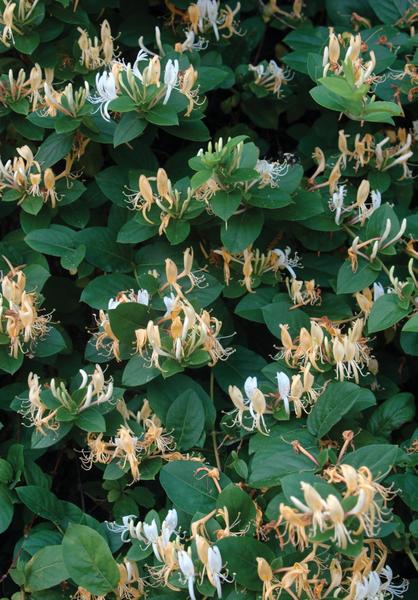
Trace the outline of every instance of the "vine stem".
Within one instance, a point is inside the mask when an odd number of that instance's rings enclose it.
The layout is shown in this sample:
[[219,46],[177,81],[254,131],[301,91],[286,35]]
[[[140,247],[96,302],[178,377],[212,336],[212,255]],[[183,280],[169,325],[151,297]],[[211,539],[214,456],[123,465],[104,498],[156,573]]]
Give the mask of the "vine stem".
[[413,565],[416,571],[418,571],[418,563],[410,547],[408,546],[404,548],[405,552],[409,558]]
[[[219,471],[222,471],[219,453],[217,443],[217,436],[215,428],[211,433],[213,449],[215,458],[216,466]],[[213,403],[214,400],[214,385],[215,385],[213,368],[211,369],[210,378],[210,397]]]

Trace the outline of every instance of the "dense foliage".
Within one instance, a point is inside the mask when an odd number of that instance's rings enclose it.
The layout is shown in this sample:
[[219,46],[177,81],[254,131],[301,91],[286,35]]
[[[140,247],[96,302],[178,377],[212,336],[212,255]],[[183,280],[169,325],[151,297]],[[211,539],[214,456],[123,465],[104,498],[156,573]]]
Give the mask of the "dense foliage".
[[413,204],[414,166],[418,154],[416,21],[418,8],[413,0],[221,0],[0,0],[0,208],[1,222],[0,365],[1,377],[0,486],[1,600],[185,599],[216,598],[255,600],[378,600],[417,597],[418,484],[415,474],[418,446],[413,393],[418,352],[418,214]]

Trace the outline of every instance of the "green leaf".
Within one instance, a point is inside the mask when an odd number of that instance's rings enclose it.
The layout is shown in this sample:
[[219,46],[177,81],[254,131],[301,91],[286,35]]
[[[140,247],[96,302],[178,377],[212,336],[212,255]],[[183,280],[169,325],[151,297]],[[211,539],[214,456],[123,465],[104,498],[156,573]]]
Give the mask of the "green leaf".
[[230,193],[226,191],[220,190],[214,194],[210,201],[210,204],[214,214],[219,217],[226,222],[237,210],[241,202],[242,196],[239,191],[234,191]]
[[138,355],[131,357],[126,365],[122,377],[122,385],[130,387],[142,386],[161,375],[161,371],[155,367],[151,367],[143,358]]
[[131,302],[119,304],[116,308],[108,312],[111,329],[120,341],[130,344],[135,340],[135,330],[146,326],[148,321],[148,307],[142,304]]
[[402,332],[405,332],[418,333],[418,313],[417,313],[407,320],[402,329]]
[[348,413],[358,412],[376,404],[376,400],[372,392],[353,383],[344,381],[345,382],[333,382],[329,383],[325,390],[321,395],[308,416],[307,425],[310,432],[320,438],[324,437],[331,429],[338,422]]
[[218,362],[214,369],[215,378],[219,386],[227,393],[229,385],[235,385],[242,388],[247,377],[255,375],[265,367],[267,363],[264,358],[252,351],[244,347],[237,346],[235,351],[226,362]]
[[370,444],[352,452],[351,452],[345,456],[343,462],[352,466],[357,469],[363,466],[367,466],[372,472],[374,479],[376,479],[388,473],[395,463],[399,450],[398,446],[386,444]]
[[270,429],[270,436],[265,436],[258,434],[252,436],[250,443],[250,451],[253,455],[250,464],[250,472],[248,483],[253,487],[257,488],[272,487],[280,484],[282,477],[291,473],[302,473],[315,471],[315,465],[309,458],[295,451],[290,443],[296,439],[301,443],[306,450],[314,456],[318,453],[314,437],[301,428],[299,424],[282,422],[279,427],[275,426]]
[[379,271],[371,267],[369,262],[360,257],[358,261],[358,266],[355,272],[352,271],[351,262],[347,260],[342,264],[338,272],[337,281],[337,293],[339,294],[354,293],[364,289],[372,284],[379,277]]
[[219,540],[216,545],[219,549],[224,562],[230,573],[235,573],[235,581],[239,584],[251,591],[258,591],[262,590],[263,585],[257,574],[257,558],[264,558],[269,564],[273,561],[275,557],[274,553],[266,544],[247,536],[235,537],[230,536]]
[[5,532],[8,528],[13,518],[14,508],[11,494],[6,485],[0,484],[0,533]]
[[73,142],[73,133],[59,134],[54,132],[47,137],[42,143],[39,148],[35,158],[41,165],[43,169],[52,166],[67,155],[71,150]]
[[262,308],[262,312],[264,320],[269,330],[275,337],[280,338],[281,332],[280,325],[289,324],[289,332],[292,337],[298,335],[301,328],[304,327],[310,328],[310,319],[302,310],[293,308],[293,304],[291,304],[288,294],[277,294],[274,298],[272,303]]
[[409,308],[402,308],[399,304],[399,300],[396,294],[385,294],[377,299],[374,303],[368,319],[368,332],[371,333],[382,331],[394,325],[407,316],[409,312]]
[[102,432],[106,431],[106,424],[105,420],[103,416],[97,408],[93,407],[90,407],[80,413],[76,420],[76,425],[85,431],[90,432]]
[[8,346],[2,345],[0,347],[0,369],[12,375],[20,368],[23,362],[24,355],[21,351],[16,358],[10,356],[10,351]]
[[199,383],[190,377],[183,374],[177,374],[167,380],[160,379],[154,379],[147,387],[147,397],[150,403],[152,409],[159,418],[165,423],[167,417],[167,413],[173,403],[173,398],[190,390],[194,392],[198,397],[204,409],[205,415],[205,427],[208,429],[213,427],[216,415],[215,408],[213,402],[208,394]]
[[166,429],[172,432],[178,448],[183,450],[187,450],[196,445],[202,435],[205,423],[205,413],[199,397],[195,391],[191,390],[187,390],[179,395],[174,401],[167,412],[165,423]]
[[46,489],[35,485],[16,487],[15,490],[20,501],[32,512],[44,518],[53,522],[59,522],[63,519],[64,515],[63,505],[53,493]]
[[[216,507],[216,499],[218,496],[218,492],[213,482],[204,471],[197,472],[197,470],[202,464],[195,461],[174,461],[165,465],[160,472],[160,482],[170,500],[180,509],[190,515],[193,515],[196,511],[206,514]],[[221,473],[219,482],[221,487],[224,487],[230,483],[228,477]]]
[[389,437],[391,433],[413,419],[415,415],[415,407],[414,396],[406,392],[397,394],[387,399],[375,409],[370,418],[368,424],[368,428],[370,432],[377,436]]
[[14,35],[14,43],[16,50],[22,53],[27,55],[31,55],[34,51],[40,44],[40,37],[39,33],[35,31],[25,32],[23,35],[17,34]]
[[172,245],[177,245],[181,243],[186,240],[189,235],[191,228],[189,222],[181,220],[171,219],[167,228],[165,232],[167,238]]
[[100,595],[105,595],[117,586],[119,579],[119,570],[110,550],[103,537],[96,531],[84,525],[70,524],[63,539],[63,557],[65,566],[70,576],[78,585],[83,587],[93,594]]
[[59,545],[52,545],[43,548],[36,552],[29,562],[25,566],[25,587],[26,591],[34,592],[51,588],[65,580],[69,577],[68,573],[63,561],[63,548]]
[[53,225],[48,229],[37,229],[32,231],[26,235],[25,240],[29,247],[36,251],[44,253],[48,255],[61,257],[73,251],[75,247],[75,232],[70,228],[60,225]]
[[343,77],[339,76],[327,76],[319,79],[318,82],[331,92],[346,99],[351,99],[357,90],[357,89],[352,87]]
[[165,105],[159,104],[146,113],[144,116],[149,122],[159,126],[174,126],[179,124],[178,117],[176,111],[171,108],[169,104]]
[[249,210],[237,215],[233,216],[229,219],[227,224],[223,223],[221,230],[221,240],[225,247],[232,253],[241,252],[257,239],[261,232],[264,221],[264,215],[262,211],[258,210]]
[[101,275],[91,280],[84,289],[81,295],[81,301],[95,309],[107,309],[108,305],[110,299],[115,297],[119,292],[137,288],[137,283],[133,277],[120,273],[114,273],[111,275]]
[[147,121],[140,118],[136,112],[129,112],[124,114],[123,114],[115,129],[113,137],[113,145],[116,147],[124,143],[129,142],[142,134],[147,126]]

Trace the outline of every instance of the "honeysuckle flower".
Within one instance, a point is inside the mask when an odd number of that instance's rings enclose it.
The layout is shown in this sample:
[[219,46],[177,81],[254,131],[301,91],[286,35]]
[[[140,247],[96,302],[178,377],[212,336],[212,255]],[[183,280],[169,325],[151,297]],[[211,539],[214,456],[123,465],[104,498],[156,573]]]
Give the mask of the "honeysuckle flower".
[[166,308],[166,313],[165,311],[164,317],[169,317],[178,306],[179,299],[178,296],[174,295],[174,293],[171,293],[170,296],[164,296],[163,299],[164,304]]
[[99,104],[99,109],[102,116],[107,122],[111,120],[108,110],[111,101],[117,98],[116,80],[113,72],[107,72],[105,71],[101,74],[97,73],[95,79],[97,95],[93,95],[89,97],[89,101],[94,104]]
[[277,256],[276,266],[280,269],[286,269],[290,274],[292,278],[297,279],[296,274],[293,267],[302,267],[297,253],[295,253],[293,258],[290,257],[291,253],[291,249],[288,245],[284,251],[280,249],[276,249],[272,250],[272,253]]
[[275,162],[270,162],[264,159],[262,160],[257,160],[256,164],[255,169],[260,175],[260,181],[261,187],[268,185],[273,188],[278,186],[280,182],[280,178],[286,175],[289,170],[289,164],[286,159],[281,163],[277,161]]
[[249,65],[249,70],[254,72],[256,76],[255,80],[255,84],[260,86],[275,94],[277,98],[281,98],[282,85],[292,80],[294,75],[289,68],[282,69],[274,60],[270,60],[266,68],[262,62],[258,66]]
[[183,550],[179,550],[177,555],[179,567],[182,574],[188,586],[188,589],[191,600],[196,600],[194,590],[195,574],[195,570],[193,562],[190,556],[187,552]]
[[360,581],[356,583],[354,600],[378,600],[386,598],[393,599],[394,597],[403,598],[403,594],[408,590],[409,582],[405,579],[399,584],[392,584],[393,576],[392,570],[387,564],[380,572],[372,571]]
[[244,387],[245,395],[247,396],[247,400],[248,402],[251,398],[251,397],[257,388],[257,377],[247,377],[247,378],[244,383]]
[[289,399],[290,385],[290,380],[286,373],[282,372],[278,372],[277,375],[278,389],[280,398],[283,402],[286,413],[290,415]]
[[200,30],[203,30],[203,22],[207,20],[211,26],[214,32],[216,40],[219,41],[218,22],[218,16],[219,6],[217,0],[197,0],[197,6],[199,10],[199,26]]
[[218,598],[222,598],[222,592],[221,581],[227,581],[227,576],[221,573],[222,569],[222,559],[221,554],[217,546],[210,546],[207,550],[207,561],[206,565],[207,575],[210,582],[216,589]]
[[338,226],[341,222],[341,218],[343,213],[347,211],[347,208],[344,207],[344,200],[347,193],[346,186],[344,185],[339,185],[337,191],[333,193],[331,200],[330,198],[329,206],[331,211],[335,212],[335,222]]
[[172,534],[176,531],[178,523],[178,517],[176,509],[170,509],[167,514],[167,515],[163,521],[161,527],[161,534],[162,546],[165,547],[168,543]]
[[120,303],[121,302],[113,298],[110,298],[108,302],[108,310],[112,310],[117,308],[117,305],[118,307]]
[[154,518],[150,524],[143,522],[143,534],[145,539],[148,544],[151,544],[155,557],[161,562],[163,562],[159,553],[158,544],[159,535],[157,525]]
[[148,291],[145,289],[140,289],[137,294],[137,303],[140,304],[147,306],[149,305],[150,296]]
[[122,524],[118,524],[115,522],[106,522],[106,526],[111,532],[116,534],[120,534],[121,539],[124,543],[131,541],[131,535],[130,533],[132,529],[134,521],[137,517],[136,515],[127,515],[122,517]]
[[384,295],[386,293],[382,284],[378,282],[374,282],[373,287],[373,298],[374,302],[380,297]]
[[166,91],[165,96],[163,102],[164,105],[167,104],[173,90],[177,85],[178,81],[179,69],[179,63],[176,58],[173,62],[170,58],[165,66],[164,77],[164,83],[166,87]]
[[200,51],[206,49],[208,46],[208,41],[201,37],[196,40],[196,35],[193,29],[185,30],[185,39],[183,42],[179,42],[175,44],[175,50],[180,53],[187,51]]

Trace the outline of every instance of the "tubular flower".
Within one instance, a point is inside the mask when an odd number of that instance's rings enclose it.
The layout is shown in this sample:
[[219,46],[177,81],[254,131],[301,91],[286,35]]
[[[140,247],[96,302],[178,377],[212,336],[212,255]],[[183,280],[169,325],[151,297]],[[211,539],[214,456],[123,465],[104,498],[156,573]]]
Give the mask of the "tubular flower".
[[287,67],[284,69],[279,66],[274,60],[270,60],[268,64],[262,63],[256,66],[250,65],[248,67],[250,71],[254,73],[255,79],[254,84],[264,88],[275,95],[279,99],[282,95],[282,86],[286,84],[293,79],[294,75],[291,70]]
[[77,28],[80,35],[77,42],[81,52],[80,63],[89,70],[96,70],[100,68],[105,67],[111,64],[115,57],[114,39],[112,36],[110,26],[107,20],[104,20],[101,25],[100,32],[100,40],[95,36],[92,40],[86,31],[81,28]]
[[[192,190],[189,187],[185,193],[181,192],[174,188],[164,169],[160,168],[157,173],[156,177],[148,178],[141,174],[138,181],[138,192],[124,193],[128,201],[134,209],[140,212],[145,221],[151,224],[157,224],[151,218],[150,213],[158,215],[158,210],[160,210],[158,218],[160,222],[159,227],[159,234],[162,235],[166,230],[172,220],[181,220],[186,216],[189,210],[193,208]],[[155,182],[156,188],[156,192],[152,189],[151,182]]]
[[39,305],[39,296],[34,292],[27,292],[25,288],[26,284],[26,276],[19,267],[13,267],[5,257],[3,257],[10,268],[9,272],[0,277],[1,290],[0,295],[0,332],[9,338],[10,357],[17,358],[19,354],[28,352],[35,346],[37,341],[45,336],[49,329],[49,322],[52,315],[38,315]]
[[[58,386],[53,378],[43,389],[36,374],[30,373],[28,377],[29,397],[22,404],[20,412],[28,422],[28,426],[33,426],[39,433],[46,434],[45,430],[57,430],[60,426],[60,422],[55,419],[59,407],[63,407],[75,416],[88,408],[111,401],[113,396],[113,382],[112,377],[106,382],[100,365],[96,365],[94,372],[89,376],[84,370],[80,369],[82,380],[81,384],[76,393],[75,401],[63,381]],[[48,397],[47,389],[54,400],[54,406],[51,407],[51,401]]]
[[[233,425],[237,424],[248,431],[253,431],[254,429],[267,436],[269,432],[265,422],[264,415],[273,412],[267,406],[265,395],[258,388],[257,377],[248,377],[244,383],[245,399],[238,387],[229,385],[228,392],[235,408],[230,414],[236,415],[232,424]],[[250,427],[244,424],[243,419],[245,415],[252,419],[252,423]]]
[[[284,358],[287,364],[293,368],[299,365],[306,367],[308,364],[317,370],[321,371],[320,363],[328,363],[335,366],[336,378],[341,381],[354,378],[357,383],[363,374],[362,369],[366,367],[371,357],[370,350],[367,345],[367,340],[363,335],[364,319],[357,319],[344,335],[339,329],[329,325],[325,322],[321,323],[312,320],[310,331],[303,327],[295,341],[291,338],[286,327],[281,326],[282,349],[277,358]],[[323,331],[328,328],[329,338]]]

